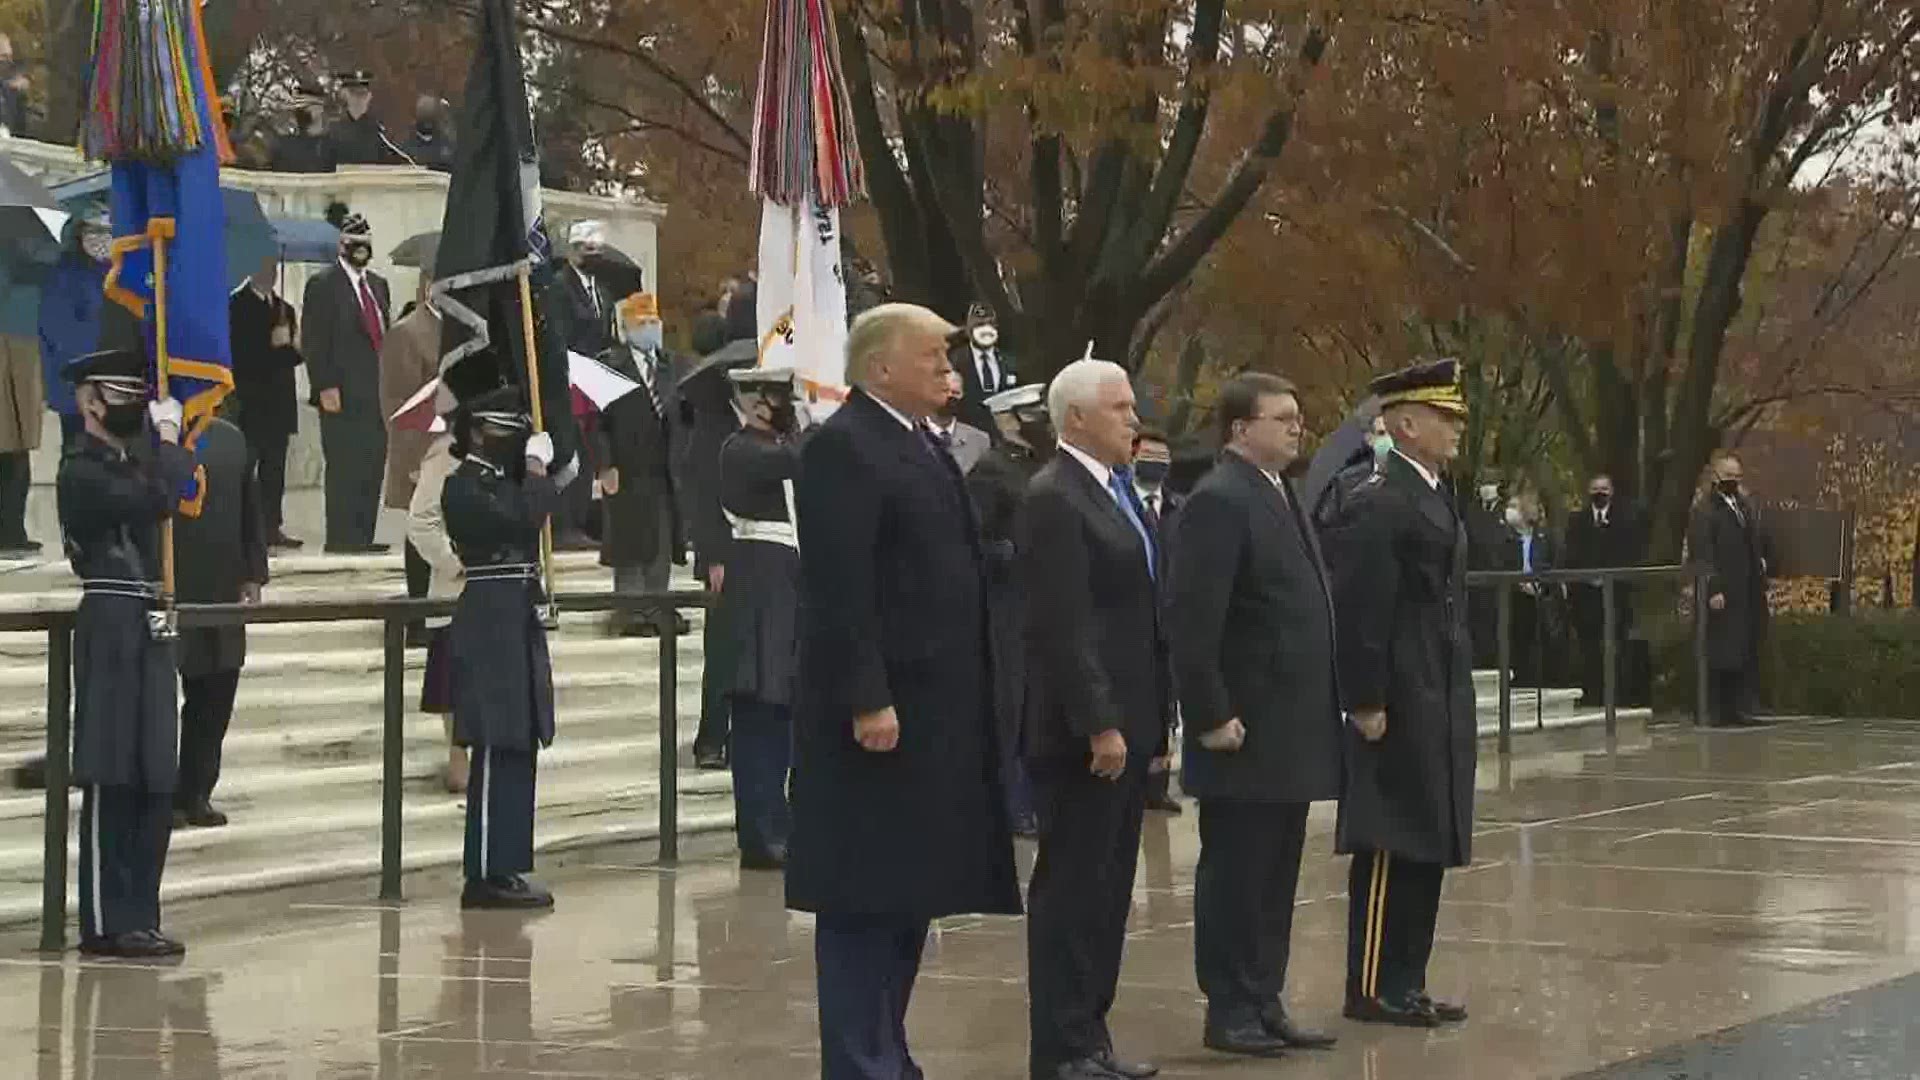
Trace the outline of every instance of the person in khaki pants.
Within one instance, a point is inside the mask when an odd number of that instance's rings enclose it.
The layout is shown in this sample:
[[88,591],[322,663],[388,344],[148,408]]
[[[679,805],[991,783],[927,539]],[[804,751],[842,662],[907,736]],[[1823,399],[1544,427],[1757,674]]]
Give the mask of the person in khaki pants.
[[[460,462],[451,453],[452,435],[442,433],[433,435],[421,463],[411,497],[406,534],[408,544],[432,568],[427,596],[437,599],[457,599],[464,584],[464,568],[446,530],[441,501],[445,482]],[[451,675],[446,629],[450,620],[444,617],[428,621],[432,626],[422,687],[421,710],[441,715],[448,742],[448,760],[444,776],[448,792],[463,793],[468,785],[470,764],[467,751],[453,741]]]
[[0,334],[0,557],[37,554],[42,546],[28,537],[25,526],[27,500],[31,485],[31,452],[39,446],[42,420],[45,409],[40,358],[36,340],[26,337]]
[[[389,328],[380,350],[381,386],[381,407],[388,420],[384,507],[408,512],[423,460],[434,437],[429,432],[406,429],[396,425],[391,418],[415,393],[437,376],[440,355],[441,316],[427,301],[426,293],[433,276],[430,268],[423,270],[416,305]],[[427,596],[432,568],[411,538],[402,545],[408,596],[418,598]],[[414,624],[406,628],[409,647],[426,647],[427,637],[424,625]]]

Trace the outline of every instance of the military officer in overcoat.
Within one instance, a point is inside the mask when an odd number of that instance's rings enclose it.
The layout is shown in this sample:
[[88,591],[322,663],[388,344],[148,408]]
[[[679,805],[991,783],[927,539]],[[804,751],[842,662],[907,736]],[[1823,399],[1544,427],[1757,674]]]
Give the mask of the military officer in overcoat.
[[447,633],[455,741],[473,750],[468,788],[462,908],[547,908],[554,902],[551,893],[523,876],[532,870],[536,758],[554,737],[553,689],[547,640],[541,612],[545,599],[540,578],[541,528],[559,496],[546,471],[553,460],[552,442],[544,432],[531,434],[524,396],[515,388],[503,387],[471,397],[456,413],[453,451],[462,461],[446,481],[441,499],[446,530],[465,571],[463,588]]
[[1337,611],[1338,675],[1346,712],[1345,785],[1337,827],[1337,851],[1351,855],[1347,1016],[1356,1020],[1426,1027],[1465,1020],[1465,1008],[1429,997],[1425,983],[1445,869],[1469,863],[1477,736],[1470,642],[1466,624],[1466,532],[1443,473],[1457,453],[1467,413],[1455,361],[1441,360],[1380,377],[1372,385],[1396,448],[1377,471],[1365,463],[1344,473],[1323,528]]
[[734,539],[728,564],[731,583],[719,601],[729,609],[724,619],[736,642],[736,661],[732,674],[730,751],[742,868],[775,870],[783,866],[791,822],[786,794],[789,768],[800,558],[793,516],[793,482],[798,477],[802,437],[792,369],[755,367],[729,371],[744,426],[721,446],[720,496]]
[[1019,511],[1029,482],[1051,455],[1056,439],[1044,405],[1045,384],[1033,383],[992,394],[984,403],[995,424],[996,443],[965,477],[978,514],[988,577],[987,617],[994,661],[994,711],[998,726],[1001,776],[1007,800],[1009,817],[1016,835],[1031,837],[1038,835],[1031,783],[1020,755],[1020,736],[1025,674],[1021,645],[1021,600],[1017,585],[1015,542]]
[[193,467],[191,457],[178,446],[182,410],[171,398],[149,403],[144,356],[137,350],[109,350],[78,356],[62,372],[75,387],[83,427],[62,459],[57,478],[58,512],[69,560],[83,590],[74,630],[73,780],[81,789],[79,888],[82,954],[123,957],[183,956],[186,947],[161,932],[159,887],[170,840],[178,731],[174,649],[160,619],[160,523],[171,515]]

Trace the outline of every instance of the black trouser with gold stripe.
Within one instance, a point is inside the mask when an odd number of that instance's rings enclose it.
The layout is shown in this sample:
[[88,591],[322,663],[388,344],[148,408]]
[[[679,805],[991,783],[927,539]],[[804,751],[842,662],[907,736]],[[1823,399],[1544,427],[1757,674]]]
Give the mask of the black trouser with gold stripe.
[[1349,882],[1349,914],[1348,999],[1377,998],[1396,1004],[1408,995],[1425,989],[1427,964],[1431,954],[1445,867],[1379,851],[1353,854]]

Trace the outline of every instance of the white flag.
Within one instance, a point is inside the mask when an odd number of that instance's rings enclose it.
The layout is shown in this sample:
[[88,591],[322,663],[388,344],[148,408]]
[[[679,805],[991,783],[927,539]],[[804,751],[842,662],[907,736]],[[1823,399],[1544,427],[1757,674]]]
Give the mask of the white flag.
[[[847,295],[840,262],[840,227],[838,211],[809,202],[805,209],[784,206],[769,199],[764,201],[759,250],[757,294],[757,320],[760,366],[790,366],[815,395],[817,404],[830,408],[844,395],[847,324]],[[827,410],[814,408],[816,418]]]

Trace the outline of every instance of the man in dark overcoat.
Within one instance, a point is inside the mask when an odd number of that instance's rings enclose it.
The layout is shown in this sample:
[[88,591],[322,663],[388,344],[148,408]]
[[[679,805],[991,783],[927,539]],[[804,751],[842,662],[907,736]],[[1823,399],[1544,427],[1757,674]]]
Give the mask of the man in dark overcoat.
[[320,417],[325,473],[326,551],[348,553],[386,550],[374,542],[387,454],[386,417],[382,410],[379,354],[389,328],[390,294],[386,280],[367,268],[372,256],[372,231],[360,215],[352,215],[341,225],[341,259],[310,279],[303,294],[301,348],[308,364],[311,388]]
[[994,668],[994,708],[1001,754],[1000,770],[1012,826],[1017,836],[1037,836],[1031,783],[1019,750],[1025,685],[1025,660],[1021,626],[1024,614],[1017,577],[1017,524],[1027,485],[1052,454],[1055,438],[1044,404],[1045,385],[1033,383],[995,394],[985,402],[996,426],[997,441],[965,477],[978,516],[988,575],[988,613]]
[[271,256],[229,297],[229,315],[234,381],[233,397],[238,406],[236,421],[256,462],[263,518],[271,547],[299,548],[302,542],[284,534],[283,506],[289,445],[299,426],[295,370],[305,362],[297,346],[298,330],[295,309],[274,290],[279,261]]
[[1065,366],[1049,386],[1048,401],[1060,448],[1028,487],[1017,540],[1027,659],[1026,756],[1038,797],[1039,850],[1029,887],[1030,1073],[1037,1080],[1091,1080],[1155,1075],[1154,1067],[1116,1058],[1107,1018],[1117,991],[1151,764],[1168,753],[1174,698],[1158,589],[1158,547],[1135,491],[1129,469],[1138,422],[1127,372],[1112,362],[1088,358]]
[[1195,962],[1201,989],[1208,999],[1204,1040],[1209,1047],[1231,1053],[1273,1057],[1288,1047],[1320,1048],[1334,1040],[1293,1023],[1283,1003],[1296,888],[1310,804],[1339,796],[1344,733],[1338,693],[1332,599],[1318,540],[1284,471],[1299,455],[1303,419],[1293,385],[1274,375],[1246,372],[1222,385],[1215,408],[1224,453],[1186,500],[1175,523],[1169,602],[1170,637],[1185,732],[1183,787],[1198,799],[1201,848],[1195,882]]
[[[1621,568],[1639,566],[1645,561],[1648,538],[1645,516],[1637,504],[1617,494],[1612,477],[1602,472],[1588,481],[1588,505],[1570,514],[1566,521],[1563,566],[1567,569]],[[1604,691],[1605,624],[1604,599],[1600,584],[1577,582],[1568,587],[1572,618],[1582,655],[1582,687],[1584,700],[1598,703]],[[1614,588],[1616,657],[1623,661],[1630,655],[1626,648],[1634,622],[1633,582],[1617,582]]]
[[463,460],[445,482],[441,500],[446,531],[464,568],[464,585],[447,633],[455,741],[471,749],[462,909],[522,909],[551,907],[553,894],[524,876],[533,866],[536,758],[554,737],[552,672],[541,611],[545,598],[540,576],[541,528],[558,495],[547,473],[554,452],[546,432],[531,435],[524,394],[503,386],[463,403],[455,418],[455,455]]
[[981,430],[991,427],[991,412],[984,403],[987,398],[1018,386],[1020,382],[1014,359],[1000,346],[1000,332],[991,309],[983,304],[974,304],[969,308],[965,336],[952,343],[949,362],[962,381],[961,401],[956,413],[959,420]]
[[786,793],[790,765],[791,725],[800,565],[792,503],[804,437],[800,427],[792,368],[753,367],[728,372],[739,400],[744,427],[727,440],[721,451],[721,496],[735,539],[729,564],[734,587],[721,594],[727,621],[737,643],[732,682],[730,763],[733,775],[741,867],[748,869],[777,869],[784,865],[791,825]]
[[1382,376],[1372,383],[1395,448],[1384,464],[1348,490],[1323,531],[1339,617],[1337,647],[1343,704],[1349,714],[1344,790],[1337,827],[1337,851],[1350,855],[1347,1016],[1356,1020],[1428,1027],[1466,1019],[1464,1007],[1431,998],[1426,980],[1445,868],[1467,865],[1471,850],[1477,723],[1466,609],[1466,533],[1443,472],[1456,455],[1467,416],[1455,361],[1445,360]]
[[1742,462],[1732,453],[1720,453],[1712,459],[1712,488],[1698,503],[1692,515],[1688,544],[1690,561],[1712,571],[1706,586],[1709,686],[1713,725],[1723,727],[1753,727],[1763,723],[1754,717],[1760,669],[1760,653],[1770,618],[1767,590],[1768,567],[1757,512],[1744,491]]
[[[604,500],[600,563],[613,568],[615,589],[626,593],[659,593],[669,589],[672,565],[685,562],[686,536],[678,502],[676,468],[679,447],[684,441],[677,384],[682,372],[665,346],[657,301],[652,294],[637,293],[617,305],[623,340],[599,355],[600,362],[640,386],[605,406],[589,441]],[[658,633],[658,612],[638,611],[629,616],[616,613],[610,624],[615,634],[650,636]],[[679,633],[691,629],[684,617],[674,613]]]
[[184,955],[185,947],[162,932],[159,890],[170,838],[177,769],[178,721],[175,694],[175,653],[159,606],[161,574],[160,523],[173,514],[182,487],[193,474],[192,457],[178,446],[182,411],[176,400],[148,401],[145,357],[137,350],[107,350],[69,360],[62,373],[74,385],[82,428],[63,457],[57,479],[58,512],[71,566],[83,587],[74,629],[73,782],[82,789],[79,877],[81,953],[94,956],[161,957]]
[[1017,914],[1020,908],[1011,837],[997,775],[983,563],[977,527],[957,466],[931,443],[924,422],[946,397],[947,339],[954,328],[925,307],[892,303],[863,312],[850,329],[847,351],[851,395],[807,442],[796,492],[802,574],[794,732],[793,820],[786,879],[788,907],[814,913],[823,1080],[900,1080],[921,1075],[906,1046],[905,1017],[930,919],[964,913]]
[[[254,464],[243,432],[223,418],[209,415],[188,437],[203,475],[197,497],[181,505],[175,528],[176,597],[186,603],[254,603],[268,580],[268,548]],[[217,827],[227,823],[227,816],[209,802],[219,775],[223,741],[232,717],[239,679],[246,657],[246,626],[234,625],[182,629],[178,644],[182,693],[179,775],[174,804],[176,826]]]

